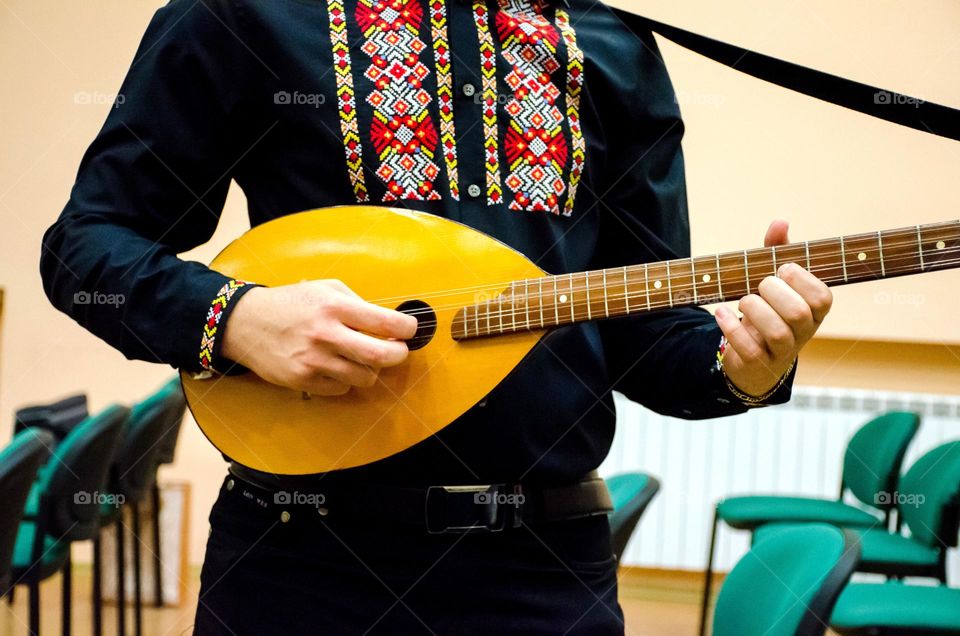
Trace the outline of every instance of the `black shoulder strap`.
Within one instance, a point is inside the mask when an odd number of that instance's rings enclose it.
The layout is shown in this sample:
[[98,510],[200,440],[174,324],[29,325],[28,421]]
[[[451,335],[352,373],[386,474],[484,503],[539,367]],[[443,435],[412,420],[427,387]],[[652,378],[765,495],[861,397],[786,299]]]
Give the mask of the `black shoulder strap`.
[[872,86],[775,58],[716,40],[634,14],[620,12],[628,21],[655,32],[679,45],[741,72],[812,97],[871,116],[942,137],[960,141],[960,110]]

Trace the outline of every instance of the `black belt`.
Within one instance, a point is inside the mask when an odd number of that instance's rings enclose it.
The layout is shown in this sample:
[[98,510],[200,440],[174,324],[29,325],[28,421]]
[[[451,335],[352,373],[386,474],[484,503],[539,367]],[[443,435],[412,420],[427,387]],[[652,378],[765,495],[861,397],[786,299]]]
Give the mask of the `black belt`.
[[604,480],[594,470],[575,484],[551,487],[534,487],[518,484],[441,485],[426,487],[411,487],[380,484],[363,484],[325,483],[322,479],[302,490],[275,490],[256,485],[232,474],[224,485],[227,491],[258,499],[261,506],[273,509],[283,521],[290,519],[293,510],[308,509],[311,517],[330,522],[392,524],[419,527],[430,533],[497,532],[507,529],[606,514],[614,508]]

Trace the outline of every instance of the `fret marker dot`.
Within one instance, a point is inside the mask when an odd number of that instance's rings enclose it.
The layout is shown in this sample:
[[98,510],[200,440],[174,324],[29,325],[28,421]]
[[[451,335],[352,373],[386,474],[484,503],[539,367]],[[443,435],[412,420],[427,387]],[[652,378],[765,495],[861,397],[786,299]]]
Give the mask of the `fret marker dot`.
[[866,254],[863,252],[859,252],[857,257],[859,261],[863,261],[866,260]]
[[662,287],[662,283],[660,280],[656,280],[654,283],[654,288],[659,289]]
[[711,278],[710,274],[704,274],[702,277],[702,281],[705,282],[710,282]]
[[945,242],[941,240],[936,243],[936,248],[939,249],[944,249],[945,247]]
[[564,303],[567,301],[567,297],[566,294],[561,294],[559,297],[559,302]]

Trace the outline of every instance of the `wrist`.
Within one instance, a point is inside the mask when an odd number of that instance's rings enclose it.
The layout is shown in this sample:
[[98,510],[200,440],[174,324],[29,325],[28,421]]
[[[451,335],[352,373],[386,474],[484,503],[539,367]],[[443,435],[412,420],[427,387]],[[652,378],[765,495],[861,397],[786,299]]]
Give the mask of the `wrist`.
[[259,308],[267,289],[259,286],[250,285],[243,295],[234,299],[229,308],[229,312],[223,317],[220,329],[220,341],[216,357],[225,362],[228,366],[232,363],[248,366],[248,356],[252,349],[250,345],[253,336],[259,332],[258,319],[264,314]]

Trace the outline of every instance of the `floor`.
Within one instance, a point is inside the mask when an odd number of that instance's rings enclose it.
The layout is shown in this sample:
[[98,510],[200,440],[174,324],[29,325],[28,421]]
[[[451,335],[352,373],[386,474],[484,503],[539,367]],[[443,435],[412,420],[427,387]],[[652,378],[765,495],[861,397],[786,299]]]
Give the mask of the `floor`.
[[[621,571],[621,603],[626,619],[626,636],[693,636],[697,631],[699,576],[655,576],[647,572]],[[195,601],[178,608],[144,608],[144,636],[178,636],[191,634]],[[90,572],[88,567],[76,565],[74,577],[73,633],[82,636],[90,633]],[[21,587],[17,591],[14,604],[9,607],[5,601],[0,601],[0,634],[12,636],[27,636],[28,630],[27,623],[28,613],[26,589]],[[60,588],[59,579],[55,577],[41,586],[42,603],[41,636],[60,634],[60,619],[59,604]],[[104,626],[106,635],[116,634],[116,608],[109,604],[104,610]],[[189,584],[193,588],[189,598],[195,599],[198,580],[195,573]],[[128,614],[128,630],[132,634],[132,609]]]

